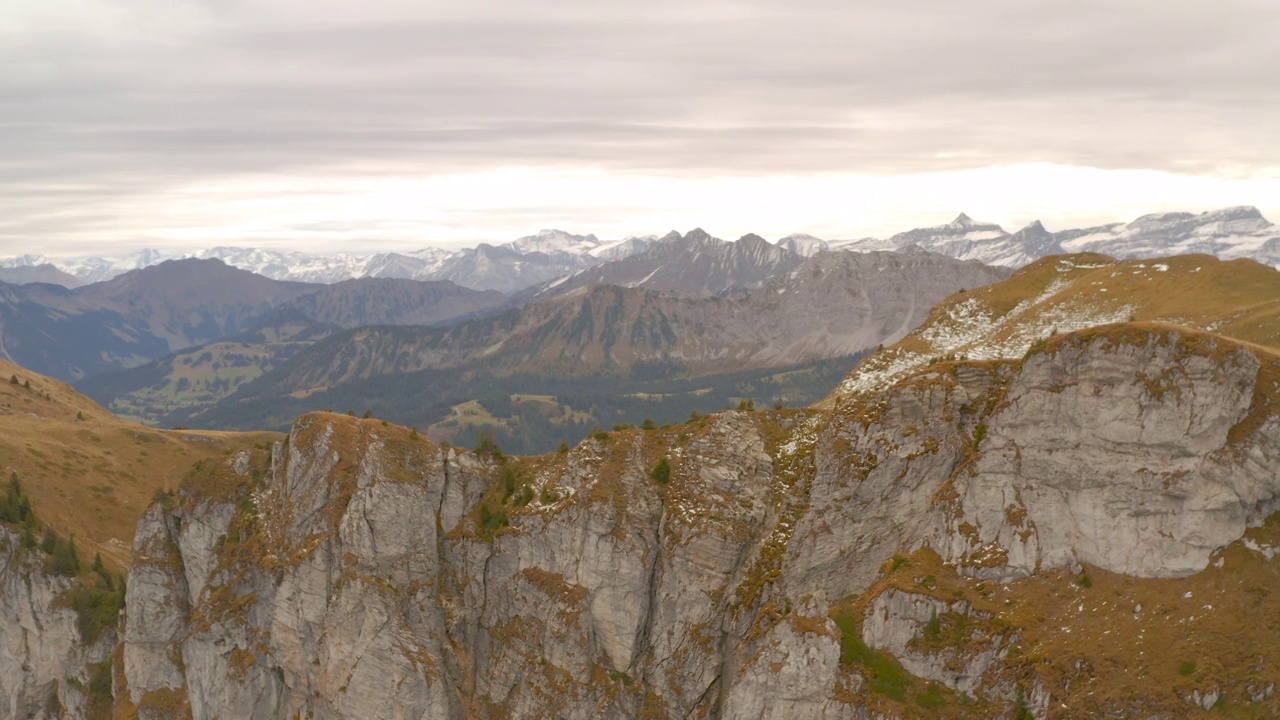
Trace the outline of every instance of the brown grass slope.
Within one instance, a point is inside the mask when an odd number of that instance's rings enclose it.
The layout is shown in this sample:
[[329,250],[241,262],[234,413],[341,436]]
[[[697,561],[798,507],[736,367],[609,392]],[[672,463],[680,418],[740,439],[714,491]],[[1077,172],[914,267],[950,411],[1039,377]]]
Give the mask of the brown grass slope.
[[64,535],[74,535],[84,558],[100,551],[106,563],[120,569],[127,565],[136,523],[158,490],[174,487],[196,462],[281,437],[277,434],[155,430],[121,420],[65,384],[0,359],[0,472],[5,480],[16,472],[26,495],[30,497],[37,517]]

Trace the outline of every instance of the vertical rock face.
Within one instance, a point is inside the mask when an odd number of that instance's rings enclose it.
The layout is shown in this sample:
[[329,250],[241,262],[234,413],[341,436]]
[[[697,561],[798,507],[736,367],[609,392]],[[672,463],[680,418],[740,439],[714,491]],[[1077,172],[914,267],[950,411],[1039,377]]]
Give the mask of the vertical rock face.
[[1086,563],[1119,573],[1148,577],[1179,577],[1204,569],[1212,552],[1241,537],[1244,530],[1275,510],[1276,480],[1271,470],[1280,458],[1274,432],[1263,433],[1260,442],[1232,447],[1228,435],[1249,414],[1259,368],[1258,359],[1243,349],[1207,347],[1198,352],[1186,338],[1169,336],[1116,346],[1110,337],[1064,345],[1058,352],[1032,355],[1009,387],[999,410],[990,417],[973,472],[958,477],[959,514],[976,529],[964,542],[948,544],[949,557],[972,560],[977,554],[1008,553],[1004,566],[993,565],[985,572],[1027,575],[1041,568]]
[[[554,456],[497,460],[435,446],[402,428],[323,413],[301,417],[285,444],[209,466],[189,478],[176,498],[153,507],[139,527],[130,579],[118,704],[142,718],[315,717],[614,717],[833,718],[892,717],[907,711],[876,700],[875,671],[859,670],[857,653],[889,652],[913,675],[970,696],[998,715],[1016,702],[1042,716],[1051,693],[1039,684],[1016,690],[1007,670],[1020,634],[961,600],[920,596],[884,586],[886,560],[926,546],[967,577],[1009,580],[1082,564],[1141,578],[1180,577],[1205,569],[1216,552],[1277,509],[1280,431],[1268,394],[1277,375],[1275,363],[1220,339],[1154,330],[1113,329],[1062,337],[1019,362],[943,363],[885,390],[844,401],[832,410],[721,414],[667,430],[618,432]],[[670,463],[669,483],[650,472],[662,458]]]
[[115,643],[114,633],[106,633],[89,646],[82,642],[75,611],[62,602],[62,595],[76,586],[73,580],[48,574],[43,569],[43,554],[34,548],[25,549],[18,534],[0,526],[0,717],[40,720],[58,718],[84,718],[88,703],[87,689],[93,679],[94,665],[108,659]]

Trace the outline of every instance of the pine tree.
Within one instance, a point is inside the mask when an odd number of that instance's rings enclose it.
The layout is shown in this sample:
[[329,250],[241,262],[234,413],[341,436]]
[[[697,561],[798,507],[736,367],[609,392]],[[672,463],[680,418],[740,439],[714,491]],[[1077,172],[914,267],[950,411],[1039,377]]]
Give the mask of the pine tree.
[[667,485],[670,480],[670,465],[667,458],[662,458],[653,469],[651,475],[654,481],[661,485]]

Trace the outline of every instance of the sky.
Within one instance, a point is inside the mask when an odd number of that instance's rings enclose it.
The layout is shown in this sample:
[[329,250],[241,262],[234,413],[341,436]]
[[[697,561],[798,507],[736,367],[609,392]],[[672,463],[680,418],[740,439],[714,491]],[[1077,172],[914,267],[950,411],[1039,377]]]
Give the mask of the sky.
[[1051,230],[1132,219],[1147,212],[1253,205],[1280,221],[1280,3],[1273,0],[763,0],[705,1],[500,0],[445,2],[393,0],[7,0],[0,29],[0,254],[109,255],[149,247],[175,252],[227,245],[326,252],[363,252],[505,241],[551,227],[610,239],[702,227],[722,238],[807,232],[831,239],[876,236],[949,221],[960,212],[1014,229],[1040,218]]

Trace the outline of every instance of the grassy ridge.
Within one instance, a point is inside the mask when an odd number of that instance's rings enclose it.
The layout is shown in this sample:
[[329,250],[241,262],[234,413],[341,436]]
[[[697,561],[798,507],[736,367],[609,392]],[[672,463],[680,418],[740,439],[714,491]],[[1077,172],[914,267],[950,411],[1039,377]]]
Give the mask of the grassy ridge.
[[109,567],[124,568],[128,562],[135,525],[158,489],[175,487],[182,476],[197,462],[280,437],[273,433],[239,433],[156,430],[122,421],[69,386],[0,360],[0,474],[6,478],[15,472],[22,480],[24,493],[42,521],[66,536],[74,533],[85,554],[100,552]]
[[1263,349],[1280,350],[1280,272],[1251,260],[1222,261],[1207,255],[1189,255],[1149,260],[1117,260],[1094,253],[1047,257],[1025,267],[1006,280],[979,289],[956,293],[934,307],[926,321],[901,341],[866,358],[833,396],[871,389],[906,376],[940,359],[1019,359],[1034,346],[1056,335],[1097,326],[1138,323],[1174,326],[1215,333]]

